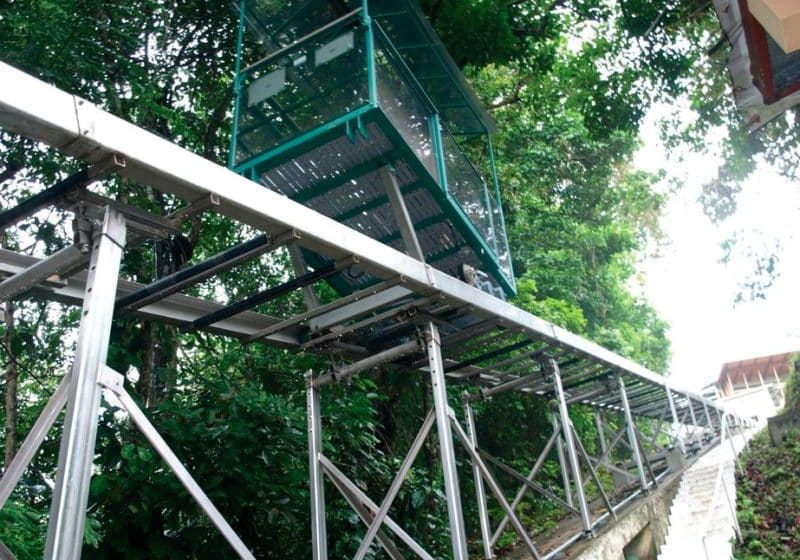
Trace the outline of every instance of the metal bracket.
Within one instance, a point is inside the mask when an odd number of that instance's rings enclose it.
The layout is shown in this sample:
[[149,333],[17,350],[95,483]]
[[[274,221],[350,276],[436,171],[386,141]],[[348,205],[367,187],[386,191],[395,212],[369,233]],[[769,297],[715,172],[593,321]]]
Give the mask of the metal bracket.
[[124,390],[124,376],[106,365],[101,365],[98,371],[97,383],[103,388],[108,389],[116,395],[120,395]]

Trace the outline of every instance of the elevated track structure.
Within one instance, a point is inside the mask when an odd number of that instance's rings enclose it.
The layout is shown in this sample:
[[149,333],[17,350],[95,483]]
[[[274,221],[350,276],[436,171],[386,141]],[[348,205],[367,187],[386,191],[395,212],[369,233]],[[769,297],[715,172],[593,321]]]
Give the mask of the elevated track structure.
[[[83,169],[0,214],[0,228],[9,229],[39,210],[55,206],[75,213],[75,243],[41,260],[3,249],[0,253],[0,301],[24,297],[44,298],[82,307],[75,362],[0,480],[0,508],[6,502],[62,409],[66,410],[44,558],[70,560],[80,558],[101,397],[123,408],[242,559],[253,555],[127,392],[124,377],[106,365],[112,319],[121,314],[262,344],[333,357],[331,368],[306,374],[313,560],[327,559],[325,483],[341,493],[364,524],[364,536],[355,558],[364,558],[372,546],[379,546],[389,558],[433,558],[417,539],[391,518],[390,508],[425,440],[436,429],[448,513],[452,559],[468,560],[468,549],[456,459],[456,442],[471,462],[480,518],[480,536],[484,558],[495,558],[498,539],[506,529],[515,531],[532,558],[552,558],[575,541],[589,537],[627,503],[654,488],[674,464],[674,456],[694,457],[716,441],[724,418],[737,427],[743,423],[720,406],[596,344],[532,315],[504,300],[514,290],[509,261],[481,253],[481,243],[497,238],[461,236],[476,266],[493,263],[490,286],[465,281],[454,268],[426,263],[418,222],[401,187],[392,177],[398,167],[377,166],[374,170],[386,191],[381,197],[397,227],[391,245],[256,182],[257,177],[221,167],[70,94],[0,62],[0,127],[53,147]],[[433,404],[385,496],[379,500],[366,495],[323,450],[321,404],[329,386],[369,372],[382,365],[430,378]],[[145,239],[163,239],[180,232],[181,223],[200,213],[213,212],[258,232],[253,238],[145,285],[120,278],[120,265],[128,249]],[[477,436],[474,403],[513,393],[551,402],[552,432],[540,457],[531,457],[531,470],[521,474],[483,450]],[[246,263],[269,255],[280,248],[290,249],[296,275],[276,285],[225,304],[186,295],[186,289]],[[581,523],[575,534],[544,551],[516,510],[528,491],[557,504]],[[113,173],[178,198],[185,206],[171,215],[156,215],[92,191],[91,186]],[[577,406],[592,408],[597,416],[601,453],[593,457],[575,429],[569,411]],[[263,313],[263,305],[299,291],[305,295],[306,311],[278,318]],[[312,290],[318,283],[369,276],[370,283],[338,283],[336,300],[321,305]],[[563,487],[549,488],[535,479],[552,453],[558,456]],[[462,413],[451,407],[447,386],[463,386]],[[499,473],[521,485],[513,497],[506,496],[498,481]],[[491,519],[486,504],[491,497],[505,514],[500,521]],[[643,434],[635,420],[650,419],[653,433]],[[613,492],[601,478],[603,470],[619,482]],[[601,505],[593,508],[587,489],[591,484]]]

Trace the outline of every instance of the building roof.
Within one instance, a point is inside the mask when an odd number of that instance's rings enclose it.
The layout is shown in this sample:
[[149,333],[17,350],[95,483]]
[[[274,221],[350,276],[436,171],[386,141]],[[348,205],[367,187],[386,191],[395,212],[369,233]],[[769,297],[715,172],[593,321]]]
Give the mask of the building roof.
[[747,0],[713,0],[713,4],[723,30],[731,46],[728,62],[728,68],[732,78],[735,101],[751,131],[755,131],[794,106],[800,104],[800,52],[785,54],[749,12]]
[[732,384],[743,383],[746,378],[748,384],[753,383],[757,384],[760,382],[759,373],[768,381],[772,380],[777,372],[778,377],[783,379],[789,375],[791,359],[796,352],[785,353],[754,358],[731,362],[723,364],[717,383],[720,388],[726,386],[729,379]]

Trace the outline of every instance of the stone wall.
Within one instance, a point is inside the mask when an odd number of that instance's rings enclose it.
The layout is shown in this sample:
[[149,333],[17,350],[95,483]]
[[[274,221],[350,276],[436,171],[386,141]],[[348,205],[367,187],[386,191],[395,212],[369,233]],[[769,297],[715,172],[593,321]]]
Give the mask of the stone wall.
[[676,474],[663,481],[658,489],[645,498],[637,501],[620,513],[617,523],[601,530],[595,538],[583,541],[571,549],[568,558],[576,560],[623,560],[623,549],[648,527],[657,548],[665,541],[669,526],[669,513],[672,502],[679,489],[681,476]]

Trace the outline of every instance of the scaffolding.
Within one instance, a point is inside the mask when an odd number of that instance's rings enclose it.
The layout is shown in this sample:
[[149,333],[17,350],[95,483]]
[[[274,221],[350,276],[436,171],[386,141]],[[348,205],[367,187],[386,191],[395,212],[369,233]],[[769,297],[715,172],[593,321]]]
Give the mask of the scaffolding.
[[[80,558],[100,398],[124,409],[242,559],[252,555],[126,392],[123,377],[105,364],[114,312],[259,343],[338,356],[336,367],[306,375],[313,549],[313,560],[327,559],[325,479],[343,495],[363,522],[366,531],[356,558],[363,558],[374,543],[391,558],[403,558],[399,541],[419,558],[433,557],[387,513],[425,439],[436,428],[449,520],[453,559],[467,560],[467,542],[455,456],[455,441],[462,446],[473,467],[484,557],[494,558],[494,545],[507,526],[514,530],[532,558],[551,558],[575,541],[589,537],[630,501],[654,488],[667,473],[682,469],[676,458],[695,457],[717,441],[723,418],[740,427],[744,422],[717,405],[624,358],[434,268],[419,258],[415,230],[400,196],[392,204],[407,255],[110,114],[0,62],[0,127],[51,146],[86,166],[83,170],[0,215],[0,227],[7,228],[39,209],[54,205],[76,212],[76,244],[43,259],[0,250],[0,301],[29,294],[83,307],[75,362],[0,480],[0,508],[5,503],[62,408],[67,408],[44,558],[66,560]],[[321,404],[326,387],[368,372],[379,365],[390,365],[431,378],[433,403],[387,494],[380,502],[366,495],[321,449]],[[256,237],[145,286],[118,278],[125,249],[146,238],[159,238],[179,229],[181,221],[200,212],[213,212],[260,231]],[[515,471],[480,448],[472,405],[510,393],[552,400],[552,436],[526,476]],[[187,287],[282,247],[322,255],[325,262],[315,269],[297,260],[297,276],[283,283],[223,305],[182,294]],[[307,297],[307,311],[289,317],[271,317],[257,311],[260,304],[312,286],[352,266],[368,273],[378,281],[323,305]],[[528,491],[553,501],[580,520],[581,530],[552,550],[541,551],[515,509]],[[113,172],[184,200],[184,208],[171,216],[157,216],[91,192],[87,187]],[[592,457],[571,423],[570,406],[590,407],[597,412],[602,454]],[[555,491],[535,481],[545,460],[554,451],[560,460],[563,488]],[[455,382],[473,389],[464,396],[464,421],[448,404],[447,387]],[[494,472],[501,472],[522,484],[512,500],[503,494]],[[621,494],[609,495],[597,475],[602,469],[619,478]],[[488,494],[497,500],[506,516],[494,527],[487,513]],[[603,512],[592,510],[585,490],[590,480],[599,489]],[[657,427],[648,439],[636,426],[635,418],[652,419]],[[617,429],[606,439],[611,417],[617,417]]]

